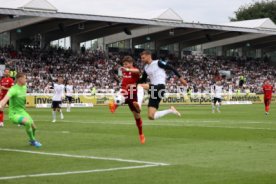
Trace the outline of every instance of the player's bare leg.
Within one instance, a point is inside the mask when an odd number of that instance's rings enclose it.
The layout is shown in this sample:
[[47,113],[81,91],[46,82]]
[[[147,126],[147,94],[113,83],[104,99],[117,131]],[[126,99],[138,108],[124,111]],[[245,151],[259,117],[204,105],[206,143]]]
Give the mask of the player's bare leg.
[[134,103],[133,101],[133,105],[138,113],[142,112],[141,111],[141,107],[143,106],[140,106],[138,102],[135,101]]

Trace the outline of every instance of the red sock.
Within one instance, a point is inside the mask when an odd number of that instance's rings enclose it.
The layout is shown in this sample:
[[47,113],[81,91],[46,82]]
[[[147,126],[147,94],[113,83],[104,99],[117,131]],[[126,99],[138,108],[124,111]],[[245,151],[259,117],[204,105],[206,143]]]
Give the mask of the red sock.
[[142,121],[139,117],[139,119],[136,119],[136,124],[139,131],[139,135],[142,135],[143,134],[142,127]]
[[0,111],[0,122],[3,122],[4,118],[4,112],[2,111]]
[[268,112],[269,112],[270,106],[269,105],[265,105],[265,111]]
[[266,108],[266,112],[269,112],[270,108],[270,105],[267,105]]

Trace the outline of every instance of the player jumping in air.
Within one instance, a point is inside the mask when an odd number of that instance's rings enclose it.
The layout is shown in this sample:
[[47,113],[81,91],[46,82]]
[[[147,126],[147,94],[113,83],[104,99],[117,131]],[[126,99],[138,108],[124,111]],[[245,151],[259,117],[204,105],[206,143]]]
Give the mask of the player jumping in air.
[[[145,144],[145,137],[143,133],[142,126],[142,121],[140,113],[137,109],[134,104],[134,102],[137,102],[137,95],[136,86],[138,81],[140,77],[140,73],[139,69],[135,68],[133,65],[134,59],[130,56],[125,56],[123,59],[123,65],[122,72],[123,76],[121,88],[121,93],[125,98],[125,104],[128,104],[129,108],[132,112],[134,116],[139,133],[139,137],[141,144]],[[113,102],[112,101],[109,105],[109,107],[111,112],[114,113],[118,106],[118,105]]]
[[23,73],[19,72],[16,76],[16,85],[10,88],[7,94],[4,98],[4,99],[0,101],[0,109],[2,112],[7,102],[9,101],[9,118],[13,123],[18,124],[25,126],[25,128],[26,132],[29,137],[29,143],[33,146],[37,147],[41,147],[42,146],[40,142],[39,142],[35,139],[35,135],[36,127],[30,115],[26,112],[25,108],[26,98],[27,87],[26,86],[26,75]]
[[267,115],[269,114],[270,106],[271,98],[272,100],[273,87],[270,83],[269,80],[265,80],[263,87],[264,97],[265,110],[265,114]]
[[[9,69],[5,69],[4,72],[4,77],[1,79],[0,84],[0,100],[1,100],[5,97],[8,92],[9,89],[14,85],[14,81],[13,80],[10,76],[10,71]],[[4,113],[2,110],[0,113],[0,127],[3,127],[4,125]]]
[[[139,84],[137,88],[138,92],[138,105],[137,105],[141,110],[144,93],[144,89],[149,91],[150,96],[148,106],[148,118],[151,120],[155,120],[160,118],[168,114],[174,114],[180,116],[182,116],[181,115],[172,105],[170,109],[161,111],[157,111],[159,107],[159,104],[165,93],[165,87],[167,75],[165,70],[169,70],[174,72],[174,73],[179,79],[182,84],[186,86],[187,84],[186,80],[171,66],[165,62],[164,61],[154,60],[152,58],[151,52],[147,51],[143,51],[140,55],[141,56],[141,60],[145,63],[143,75],[140,81],[140,83],[144,83],[143,84]],[[146,84],[146,80],[148,76],[150,80],[150,84]]]

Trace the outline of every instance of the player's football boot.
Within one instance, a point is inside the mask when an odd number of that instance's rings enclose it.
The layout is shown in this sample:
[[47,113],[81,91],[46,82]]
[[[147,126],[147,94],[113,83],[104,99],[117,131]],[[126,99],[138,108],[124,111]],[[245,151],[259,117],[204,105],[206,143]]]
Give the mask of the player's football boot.
[[112,100],[109,104],[109,109],[111,113],[114,113],[116,110],[118,106],[119,105],[115,104]]
[[42,146],[43,145],[39,142],[35,140],[31,141],[29,141],[31,146],[37,147],[38,148]]
[[140,134],[142,135],[139,135],[140,142],[141,144],[145,144],[146,139],[144,135],[145,134]]
[[2,122],[0,122],[0,127],[4,127],[4,123]]
[[171,106],[171,110],[172,110],[174,114],[180,117],[181,115],[175,108],[174,106]]

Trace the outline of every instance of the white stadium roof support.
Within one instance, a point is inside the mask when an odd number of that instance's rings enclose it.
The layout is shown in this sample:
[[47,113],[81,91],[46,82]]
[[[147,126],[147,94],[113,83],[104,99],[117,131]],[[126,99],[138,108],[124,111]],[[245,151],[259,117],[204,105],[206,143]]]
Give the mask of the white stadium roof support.
[[40,11],[53,12],[57,12],[57,8],[55,7],[50,3],[46,0],[31,0],[31,1],[24,5],[25,6],[20,7],[20,9],[31,11]]
[[159,15],[159,16],[152,18],[159,21],[168,21],[179,22],[183,22],[183,20],[180,15],[179,15],[174,11],[172,9],[168,9]]

